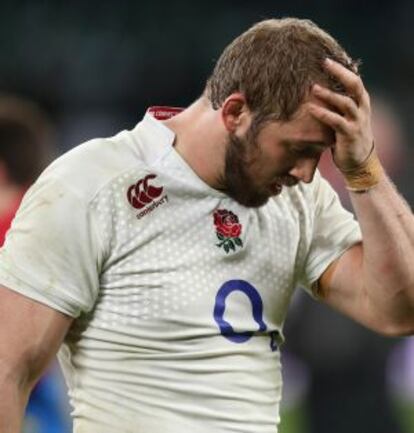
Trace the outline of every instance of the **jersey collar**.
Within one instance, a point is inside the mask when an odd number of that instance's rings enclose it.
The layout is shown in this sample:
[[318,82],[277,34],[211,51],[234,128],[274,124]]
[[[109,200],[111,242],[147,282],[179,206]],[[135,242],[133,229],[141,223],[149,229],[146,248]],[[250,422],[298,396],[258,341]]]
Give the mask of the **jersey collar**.
[[150,129],[152,137],[148,137],[152,144],[150,149],[147,152],[146,159],[155,162],[167,152],[170,158],[169,163],[181,172],[186,177],[191,181],[194,186],[204,191],[208,194],[221,198],[227,197],[224,192],[214,189],[207,184],[195,173],[190,165],[177,153],[173,147],[175,137],[175,133],[165,125],[162,121],[170,118],[183,111],[184,108],[160,106],[149,107],[142,122],[145,126],[145,129]]
[[166,120],[171,118],[183,111],[184,109],[180,107],[157,106],[153,106],[148,108],[147,113],[152,115],[155,119],[160,120]]
[[161,157],[171,150],[175,139],[175,133],[162,122],[162,120],[168,119],[182,110],[182,109],[166,107],[150,107],[147,111],[142,121],[137,124],[136,129],[140,131],[147,145],[145,145],[145,153],[143,157],[146,162],[151,165]]

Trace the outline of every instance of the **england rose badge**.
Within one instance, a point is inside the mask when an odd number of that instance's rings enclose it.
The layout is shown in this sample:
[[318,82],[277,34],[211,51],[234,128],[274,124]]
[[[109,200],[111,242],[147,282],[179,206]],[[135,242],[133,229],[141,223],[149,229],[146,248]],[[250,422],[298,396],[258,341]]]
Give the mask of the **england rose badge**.
[[231,250],[235,251],[237,247],[243,247],[243,243],[240,237],[242,230],[242,226],[239,222],[238,216],[232,212],[226,209],[217,209],[214,213],[214,223],[217,237],[219,241],[216,246],[223,249],[228,254]]

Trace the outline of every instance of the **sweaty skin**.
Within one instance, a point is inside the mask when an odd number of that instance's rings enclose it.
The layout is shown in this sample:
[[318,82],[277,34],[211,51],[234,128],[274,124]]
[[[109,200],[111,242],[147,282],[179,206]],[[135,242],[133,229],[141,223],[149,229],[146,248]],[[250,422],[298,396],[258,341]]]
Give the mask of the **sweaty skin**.
[[[363,242],[350,249],[339,259],[330,265],[319,280],[319,294],[325,302],[376,331],[389,335],[406,335],[414,333],[414,269],[412,265],[414,257],[414,222],[413,215],[408,205],[398,193],[385,173],[377,186],[364,193],[350,192],[353,205],[362,230]],[[337,110],[333,111],[316,104],[311,104],[310,109],[315,118],[335,130],[335,144],[333,150],[334,161],[339,169],[347,171],[359,166],[366,158],[371,149],[373,138],[370,119],[371,113],[369,96],[360,78],[339,64],[331,60],[325,60],[325,68],[342,83],[352,97],[340,95],[315,84],[312,90],[314,95]]]
[[[326,303],[375,331],[388,335],[406,335],[414,332],[414,269],[411,265],[414,258],[414,222],[411,210],[384,173],[379,184],[369,191],[362,194],[351,192],[351,199],[362,229],[363,242],[351,248],[328,267],[318,282],[318,294]],[[260,152],[250,165],[245,167],[259,189],[270,183],[270,173],[281,172],[304,182],[311,182],[322,151],[331,147],[334,161],[339,170],[349,171],[361,165],[371,151],[373,140],[371,121],[370,99],[360,77],[334,61],[326,60],[324,66],[344,87],[348,96],[336,93],[319,85],[314,85],[311,93],[290,122],[273,122],[265,126],[257,137],[255,145]],[[201,178],[212,187],[219,188],[224,169],[223,160],[229,133],[245,139],[251,124],[252,117],[242,93],[235,93],[226,98],[220,110],[214,110],[202,98],[182,113],[169,120],[166,125],[176,132],[176,149]],[[299,152],[292,152],[293,144],[300,148]],[[309,151],[316,147],[318,151]]]
[[[414,333],[414,224],[412,212],[393,186],[385,174],[378,185],[363,194],[350,193],[362,230],[363,242],[352,247],[327,268],[319,281],[319,295],[325,302],[376,331],[389,335],[405,335]],[[266,125],[255,141],[261,152],[246,169],[247,174],[255,177],[258,188],[271,184],[277,172],[304,182],[311,182],[321,153],[325,148],[332,148],[335,162],[340,170],[347,170],[358,166],[366,157],[371,147],[372,139],[369,98],[360,78],[335,62],[327,62],[326,67],[344,86],[351,97],[336,94],[327,89],[316,86],[293,122]],[[55,310],[0,286],[0,408],[0,432],[5,433],[17,433],[20,429],[25,406],[31,388],[61,344],[72,322],[71,318]],[[229,136],[245,137],[251,122],[252,116],[241,93],[234,93],[227,98],[220,109],[214,111],[205,99],[201,99],[167,124],[176,134],[176,148],[198,176],[211,186],[219,188],[224,169],[224,157]],[[326,131],[335,131],[334,139]]]

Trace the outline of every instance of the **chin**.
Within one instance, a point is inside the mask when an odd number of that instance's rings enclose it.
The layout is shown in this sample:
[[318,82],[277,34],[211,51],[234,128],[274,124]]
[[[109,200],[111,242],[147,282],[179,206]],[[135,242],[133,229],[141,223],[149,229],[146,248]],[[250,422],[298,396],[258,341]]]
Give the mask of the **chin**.
[[279,183],[272,185],[275,187],[269,188],[269,185],[257,185],[249,178],[246,175],[242,180],[233,178],[226,181],[227,187],[225,191],[228,196],[243,206],[250,208],[258,208],[264,206],[268,202],[270,198],[280,194],[283,186]]

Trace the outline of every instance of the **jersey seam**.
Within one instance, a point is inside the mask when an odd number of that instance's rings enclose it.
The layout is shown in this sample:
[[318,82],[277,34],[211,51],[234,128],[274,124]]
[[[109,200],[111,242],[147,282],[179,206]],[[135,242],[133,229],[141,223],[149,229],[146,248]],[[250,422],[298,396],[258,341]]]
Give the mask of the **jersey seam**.
[[[53,307],[48,303],[51,298],[44,297],[42,292],[38,290],[35,286],[27,282],[26,279],[17,276],[9,270],[5,271],[5,269],[0,269],[0,279],[7,284],[11,283],[10,281],[6,280],[5,276],[9,275],[18,283],[22,283],[24,289],[16,288],[12,283],[10,289],[19,293],[21,293],[30,298],[36,300],[36,301],[49,306],[71,316],[71,317],[76,318],[81,314],[82,308],[78,306],[76,312],[71,311],[63,306],[68,305],[68,302],[57,294],[55,292],[55,296],[59,299],[59,303],[54,303]],[[78,301],[69,295],[69,297],[74,304]],[[15,264],[14,266],[19,269],[20,276],[22,273],[22,269]],[[36,296],[30,295],[34,292]],[[60,305],[57,308],[56,305]]]

